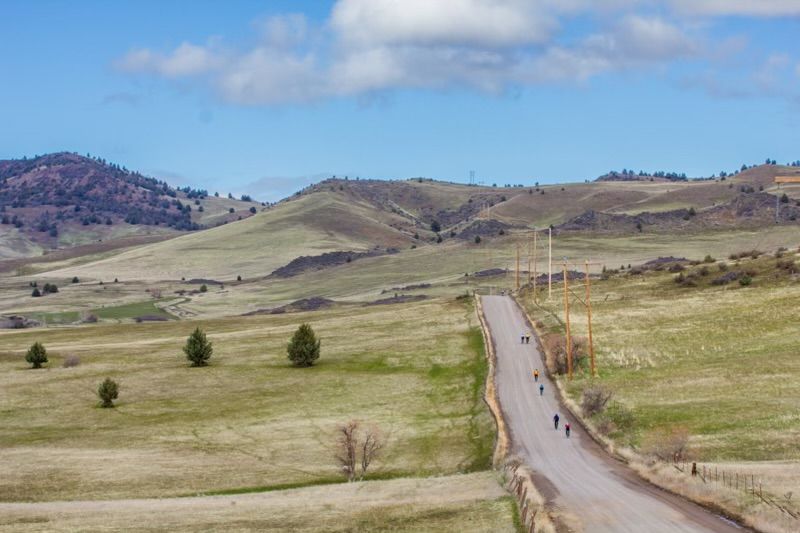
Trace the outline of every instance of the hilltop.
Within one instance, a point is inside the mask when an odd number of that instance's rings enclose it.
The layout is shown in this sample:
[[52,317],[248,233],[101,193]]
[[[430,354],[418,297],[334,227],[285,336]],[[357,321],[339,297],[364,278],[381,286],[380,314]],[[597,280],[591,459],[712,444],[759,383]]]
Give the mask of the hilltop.
[[62,152],[23,159],[0,161],[0,251],[0,257],[35,255],[42,251],[134,235],[152,234],[173,235],[250,216],[251,210],[258,203],[218,198],[209,195],[207,191],[188,188],[177,189],[164,182],[102,159]]

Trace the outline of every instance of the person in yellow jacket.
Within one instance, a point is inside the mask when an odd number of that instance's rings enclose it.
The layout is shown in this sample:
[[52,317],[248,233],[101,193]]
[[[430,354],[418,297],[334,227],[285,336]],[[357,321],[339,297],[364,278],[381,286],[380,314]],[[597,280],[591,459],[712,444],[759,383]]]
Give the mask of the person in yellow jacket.
[[539,371],[538,368],[533,370],[533,375],[535,382],[538,382],[539,375]]

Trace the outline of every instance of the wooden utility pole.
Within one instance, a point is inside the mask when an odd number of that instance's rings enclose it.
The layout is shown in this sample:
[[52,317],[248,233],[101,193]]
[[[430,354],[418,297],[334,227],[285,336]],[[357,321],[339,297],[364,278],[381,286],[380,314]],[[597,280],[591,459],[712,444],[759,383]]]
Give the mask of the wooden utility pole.
[[534,229],[534,239],[533,262],[533,290],[534,302],[537,302],[536,284],[537,280],[537,240],[538,232]]
[[517,242],[516,249],[516,257],[515,280],[515,286],[517,293],[520,288],[520,280],[519,276],[520,272],[520,246]]
[[593,347],[592,324],[591,293],[589,269],[589,261],[586,259],[585,268],[586,303],[587,309],[588,339],[591,368],[591,373],[592,377],[596,376],[595,354]]
[[528,243],[527,265],[527,284],[530,285],[531,281],[531,240],[529,236]]
[[568,283],[568,277],[567,262],[565,258],[563,266],[564,298],[565,313],[566,335],[567,362],[568,372],[568,379],[572,380],[573,375],[572,344],[570,324],[569,304]]
[[548,273],[548,300],[552,299],[552,228],[548,228],[548,262],[549,266]]

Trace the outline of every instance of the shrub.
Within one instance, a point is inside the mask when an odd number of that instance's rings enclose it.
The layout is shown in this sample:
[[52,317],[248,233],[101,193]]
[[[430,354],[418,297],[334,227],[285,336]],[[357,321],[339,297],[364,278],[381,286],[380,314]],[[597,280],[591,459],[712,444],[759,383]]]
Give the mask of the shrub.
[[746,274],[744,276],[740,277],[738,281],[741,286],[749,286],[752,282],[752,278]]
[[321,340],[317,339],[312,327],[306,323],[300,325],[292,337],[287,347],[287,352],[289,360],[296,366],[301,367],[311,367],[320,355]]
[[114,408],[113,401],[118,398],[118,384],[110,378],[107,378],[99,385],[97,393],[101,401],[101,408]]
[[32,297],[41,297],[41,293],[38,288],[34,288],[34,289],[31,294]]
[[604,411],[609,401],[614,394],[601,385],[592,385],[583,390],[581,401],[581,408],[585,416],[590,417],[598,414]]
[[198,326],[188,338],[183,350],[188,360],[192,362],[192,367],[197,367],[206,366],[208,360],[211,356],[213,352],[212,343],[208,341],[204,332]]
[[80,319],[82,323],[98,323],[98,316],[90,312],[83,312],[85,313],[81,313],[81,315]]
[[710,255],[706,255],[703,260],[704,263],[714,263],[716,260]]
[[668,269],[668,271],[673,273],[677,272],[681,272],[685,270],[685,268],[682,264],[678,263],[673,263]]
[[718,265],[718,267],[719,271],[724,272],[728,270],[728,267],[727,263],[721,262]]
[[242,281],[242,276],[240,275],[237,276],[237,281]]
[[203,293],[207,292],[208,289],[206,284],[202,284],[199,290],[202,294]]
[[252,205],[249,209],[249,212],[252,214],[256,214],[257,211],[255,207],[253,206]]
[[29,349],[26,354],[25,360],[32,365],[32,368],[37,369],[41,368],[43,364],[48,362],[47,353],[45,347],[37,340]]
[[68,355],[64,358],[63,365],[62,363],[63,368],[69,368],[78,366],[80,364],[80,360],[78,356],[74,355]]
[[[568,370],[566,335],[556,333],[550,333],[542,339],[546,354],[545,363],[550,373],[566,374]],[[572,348],[573,370],[582,367],[586,359],[586,343],[585,339],[572,336]]]
[[441,226],[439,222],[435,220],[433,220],[430,225],[431,231],[438,233],[441,231]]
[[58,289],[56,285],[54,284],[46,283],[43,288],[43,294],[57,293]]
[[481,241],[481,237],[478,235],[476,235],[474,239],[475,244],[479,244]]
[[74,276],[71,281],[71,283],[79,283],[79,278],[76,276]]

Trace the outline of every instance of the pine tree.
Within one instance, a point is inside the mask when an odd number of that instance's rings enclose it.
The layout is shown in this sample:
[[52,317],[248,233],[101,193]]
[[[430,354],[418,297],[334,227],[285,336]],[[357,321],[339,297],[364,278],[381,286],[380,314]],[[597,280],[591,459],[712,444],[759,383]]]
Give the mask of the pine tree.
[[288,357],[295,366],[304,367],[311,367],[320,355],[320,351],[321,341],[317,339],[313,330],[309,324],[301,324],[294,334],[287,348]]
[[212,343],[208,341],[206,335],[200,328],[196,328],[194,332],[188,338],[183,350],[188,360],[192,362],[191,366],[195,367],[206,366],[208,360],[211,356],[213,352]]
[[100,407],[107,408],[115,407],[114,406],[112,401],[118,398],[118,387],[117,383],[109,378],[106,378],[99,386],[97,393],[102,402]]
[[28,363],[32,364],[32,368],[36,369],[41,368],[43,363],[47,363],[48,361],[46,350],[44,346],[39,342],[35,342],[29,349],[27,353],[25,358]]

